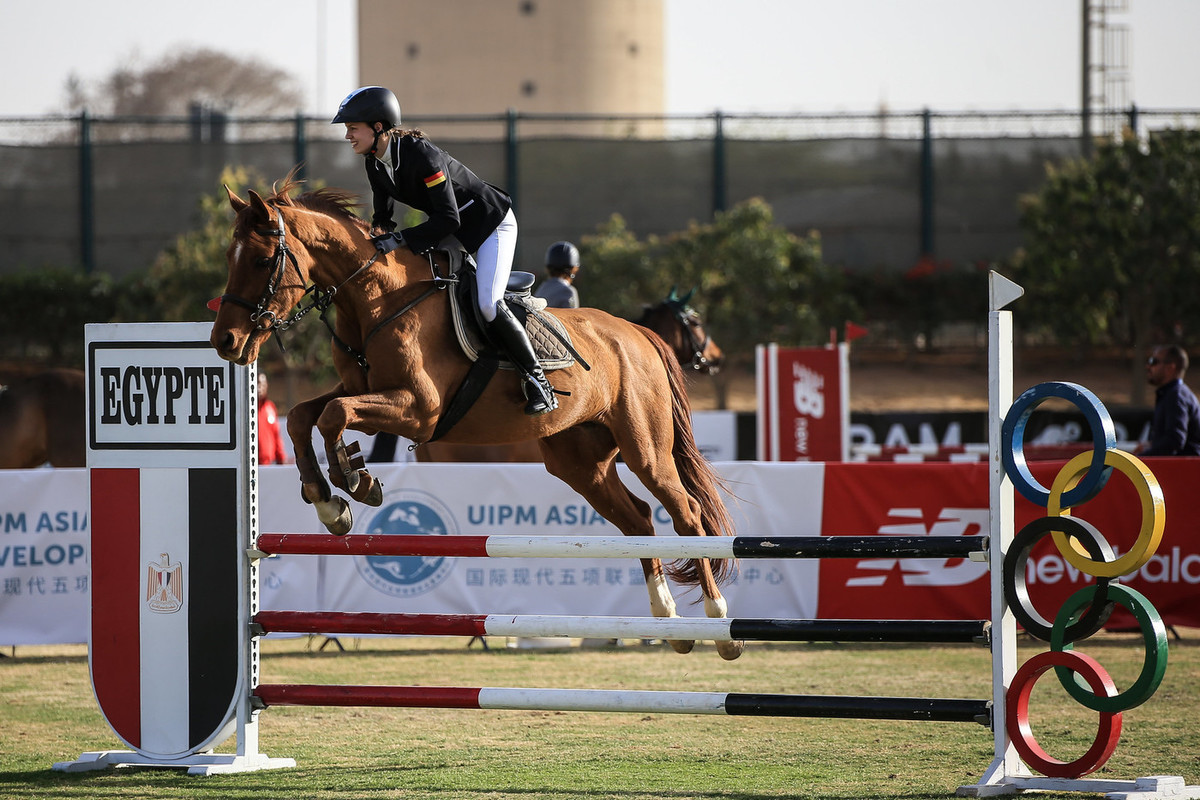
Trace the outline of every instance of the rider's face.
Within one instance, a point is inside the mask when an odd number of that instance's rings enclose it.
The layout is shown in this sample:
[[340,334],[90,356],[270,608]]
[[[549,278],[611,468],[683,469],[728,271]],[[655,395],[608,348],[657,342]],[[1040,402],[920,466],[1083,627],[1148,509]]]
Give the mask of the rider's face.
[[344,138],[352,144],[353,151],[360,156],[369,154],[374,143],[375,132],[369,124],[358,122],[345,123],[346,133]]

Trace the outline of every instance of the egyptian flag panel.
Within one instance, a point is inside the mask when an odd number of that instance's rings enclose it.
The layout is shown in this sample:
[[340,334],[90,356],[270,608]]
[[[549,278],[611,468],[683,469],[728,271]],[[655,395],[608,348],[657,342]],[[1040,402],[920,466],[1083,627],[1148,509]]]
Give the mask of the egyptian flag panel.
[[236,469],[91,469],[92,599],[90,662],[93,687],[103,714],[122,741],[141,753],[162,757],[183,756],[215,746],[231,732],[241,672],[239,667],[238,586],[239,542]]

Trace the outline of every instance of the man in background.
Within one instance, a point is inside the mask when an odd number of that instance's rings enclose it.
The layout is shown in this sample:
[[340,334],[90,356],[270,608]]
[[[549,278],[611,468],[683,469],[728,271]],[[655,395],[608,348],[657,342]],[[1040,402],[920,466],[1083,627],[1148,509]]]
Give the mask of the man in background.
[[1156,388],[1156,400],[1148,443],[1138,451],[1141,456],[1200,456],[1200,402],[1192,391],[1183,381],[1189,363],[1186,351],[1177,345],[1155,347],[1146,361],[1147,382]]

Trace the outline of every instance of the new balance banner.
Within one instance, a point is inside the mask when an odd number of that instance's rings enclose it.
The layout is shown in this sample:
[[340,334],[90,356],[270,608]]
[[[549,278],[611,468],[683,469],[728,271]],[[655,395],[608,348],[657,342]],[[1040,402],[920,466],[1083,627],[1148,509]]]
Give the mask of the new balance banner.
[[95,468],[91,470],[92,522],[92,617],[89,656],[94,690],[104,716],[122,741],[141,753],[162,757],[176,757],[198,752],[227,737],[234,721],[235,703],[243,675],[239,662],[239,541],[237,469],[149,469]]
[[[988,473],[985,465],[907,464],[881,463],[877,464],[828,464],[825,469],[822,535],[970,536],[988,534]],[[961,558],[875,558],[822,560],[818,610],[822,618],[889,619],[986,619],[990,616],[988,564]]]

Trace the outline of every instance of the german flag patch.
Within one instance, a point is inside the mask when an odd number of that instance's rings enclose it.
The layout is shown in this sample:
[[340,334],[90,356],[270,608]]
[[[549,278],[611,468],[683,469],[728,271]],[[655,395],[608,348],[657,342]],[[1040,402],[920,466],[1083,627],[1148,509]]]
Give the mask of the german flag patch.
[[445,182],[446,178],[443,171],[439,170],[439,171],[423,180],[427,188],[432,188]]

